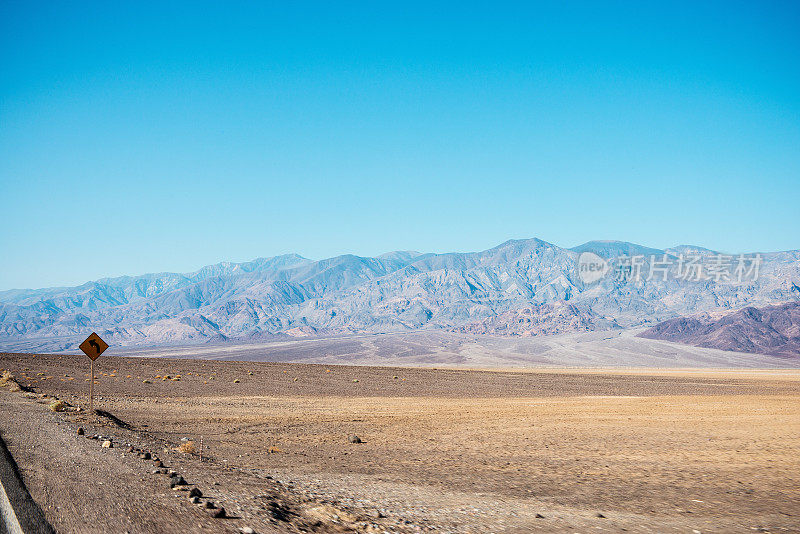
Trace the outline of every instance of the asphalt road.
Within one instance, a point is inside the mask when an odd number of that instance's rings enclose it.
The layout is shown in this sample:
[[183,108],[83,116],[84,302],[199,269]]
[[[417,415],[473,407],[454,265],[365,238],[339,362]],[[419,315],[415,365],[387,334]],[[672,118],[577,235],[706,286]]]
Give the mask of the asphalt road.
[[0,534],[50,534],[55,532],[46,520],[40,508],[32,498],[20,478],[18,469],[3,440],[0,435],[0,485],[0,515],[2,519],[0,523]]

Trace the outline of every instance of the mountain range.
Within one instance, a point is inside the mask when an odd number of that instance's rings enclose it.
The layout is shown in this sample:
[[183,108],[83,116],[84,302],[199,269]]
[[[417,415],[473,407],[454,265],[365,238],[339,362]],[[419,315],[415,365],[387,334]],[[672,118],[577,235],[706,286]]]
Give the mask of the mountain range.
[[[435,330],[508,336],[531,336],[563,332],[649,327],[667,319],[704,312],[723,312],[795,301],[800,295],[800,250],[761,254],[757,278],[681,280],[679,261],[686,255],[712,259],[720,253],[693,245],[662,250],[620,241],[594,241],[572,248],[563,248],[538,239],[512,240],[482,252],[438,254],[401,251],[370,257],[346,255],[315,261],[294,254],[258,259],[243,263],[218,263],[191,273],[162,273],[102,279],[73,287],[0,291],[0,348],[37,351],[71,350],[92,330],[114,345],[186,344],[233,340],[258,340],[365,333]],[[672,265],[663,277],[614,277],[613,267],[622,259],[640,256],[645,270],[664,260]],[[596,283],[585,283],[577,266],[586,253],[607,260],[612,270]]]
[[667,320],[639,334],[640,337],[678,342],[695,346],[742,352],[766,354],[777,356],[800,356],[800,301],[760,308],[748,307],[715,318],[706,312],[690,317],[680,317]]

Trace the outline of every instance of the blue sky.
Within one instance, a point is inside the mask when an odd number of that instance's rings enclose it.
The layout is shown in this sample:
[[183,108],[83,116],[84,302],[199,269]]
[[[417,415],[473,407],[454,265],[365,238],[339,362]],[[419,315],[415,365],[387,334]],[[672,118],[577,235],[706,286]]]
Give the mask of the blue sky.
[[222,260],[240,261],[292,251],[316,259],[346,253],[373,255],[400,248],[439,252],[486,249],[510,238],[537,237],[567,247],[593,239],[622,239],[657,247],[688,243],[734,252],[800,249],[800,8],[796,2],[462,3],[242,3],[168,2],[33,3],[0,1],[0,289],[74,284],[105,276],[161,271],[187,271]]

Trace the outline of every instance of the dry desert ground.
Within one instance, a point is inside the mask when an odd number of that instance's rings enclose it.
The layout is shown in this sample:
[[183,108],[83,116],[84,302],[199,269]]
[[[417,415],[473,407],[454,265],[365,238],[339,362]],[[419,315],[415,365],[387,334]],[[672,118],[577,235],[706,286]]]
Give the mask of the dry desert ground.
[[[583,369],[469,370],[117,357],[97,359],[96,404],[102,415],[87,414],[88,361],[84,356],[1,354],[0,365],[28,392],[0,389],[0,430],[29,490],[58,532],[237,532],[246,527],[258,532],[760,532],[800,532],[800,370]],[[180,473],[189,485],[170,489],[168,469]],[[226,509],[226,518],[215,518],[203,505],[206,500]],[[203,494],[197,505],[189,501],[187,488],[197,487]],[[66,411],[54,412],[49,407],[56,398],[67,402]],[[103,438],[111,438],[113,448],[102,448]]]

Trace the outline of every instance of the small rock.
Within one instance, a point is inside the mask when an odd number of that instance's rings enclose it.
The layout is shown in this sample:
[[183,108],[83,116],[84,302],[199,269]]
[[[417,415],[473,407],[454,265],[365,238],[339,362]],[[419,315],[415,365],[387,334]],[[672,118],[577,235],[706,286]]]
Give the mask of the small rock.
[[179,475],[176,475],[171,477],[170,482],[170,487],[183,486],[188,485],[183,477]]
[[159,468],[163,467],[163,462],[159,460],[156,460],[154,465]]
[[88,439],[97,440],[99,439],[99,435],[96,434],[92,436]]
[[240,533],[243,534],[255,534],[255,530],[249,527],[243,527],[241,528],[240,529]]
[[363,442],[360,437],[354,434],[348,437],[349,442],[353,444],[358,444],[363,443]]
[[111,440],[106,440],[102,442],[102,448],[113,448],[113,444]]
[[605,516],[601,513],[597,513],[596,516],[598,518],[606,518],[606,516]]
[[200,499],[196,496],[192,496],[190,495],[189,499],[192,504],[198,504],[200,503]]
[[82,427],[78,427],[77,431],[77,435],[81,436],[85,435],[84,429]]
[[537,513],[535,514],[535,518],[539,518],[540,519],[545,517],[542,514],[538,513]]
[[189,495],[191,497],[202,497],[203,494],[202,493],[199,489],[195,487],[190,490]]
[[213,501],[209,501],[211,500],[205,502],[204,507],[207,509],[212,509],[216,508],[216,506]]
[[144,460],[150,460],[151,458],[151,454],[148,452],[144,452],[140,454],[139,457],[140,458]]
[[219,507],[209,511],[212,517],[217,518],[222,518],[226,517],[226,512],[224,507]]

